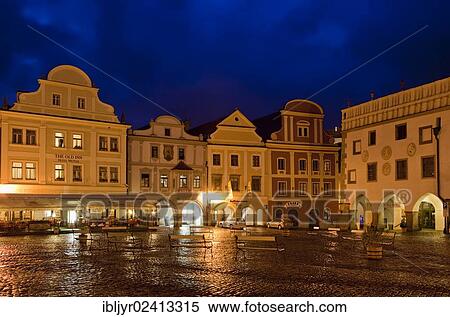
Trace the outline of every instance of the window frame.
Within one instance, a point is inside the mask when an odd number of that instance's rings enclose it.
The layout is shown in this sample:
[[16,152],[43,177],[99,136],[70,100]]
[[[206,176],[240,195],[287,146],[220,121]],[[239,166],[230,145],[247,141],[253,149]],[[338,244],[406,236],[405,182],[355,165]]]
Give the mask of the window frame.
[[[252,166],[253,168],[257,168],[261,167],[261,156],[257,154],[253,154],[252,157]],[[257,162],[257,164],[254,163]]]
[[[421,159],[421,177],[424,179],[428,179],[437,177],[436,176],[436,160],[435,155],[430,155],[426,156],[422,156]],[[433,175],[431,176],[425,176],[424,173],[424,160],[426,160],[427,159],[433,159]]]
[[[356,140],[353,140],[353,142],[352,151],[353,155],[357,155],[361,154],[362,150],[361,141],[360,139]],[[356,145],[359,144],[359,150],[358,152]]]
[[[212,166],[221,166],[221,162],[222,162],[221,158],[221,154],[219,153],[212,153]],[[215,159],[218,158],[218,163],[217,165]]]
[[[368,131],[368,146],[375,146],[377,142],[377,135],[376,130],[370,130],[372,131]],[[374,141],[372,144],[372,141],[371,136],[374,135]]]
[[[367,178],[367,182],[377,182],[378,180],[378,163],[376,162],[369,162],[368,164],[367,162],[366,169],[367,173],[366,173]],[[373,179],[369,179],[369,166],[373,167],[374,165],[375,169],[375,178]]]
[[[54,131],[54,148],[58,148],[63,149],[61,148],[66,148],[66,143],[65,141],[66,137],[66,133],[64,132],[58,131]],[[62,140],[62,145],[60,146],[61,145],[57,145],[61,143],[56,141],[58,140]],[[63,136],[57,136],[57,134],[61,134]]]
[[[80,110],[86,110],[86,98],[84,97],[77,97],[77,109]],[[82,103],[82,107],[80,107],[80,101],[84,101]]]
[[[261,192],[262,182],[261,183],[262,177],[260,176],[251,176],[251,186],[252,192]],[[254,181],[257,180],[258,180],[258,185],[256,189],[255,190]]]
[[[17,161],[12,161],[11,164],[11,179],[14,180],[22,180],[24,175],[23,174],[23,162]],[[15,176],[16,172],[18,174],[16,178]],[[19,166],[15,166],[16,163]]]
[[[419,143],[420,145],[425,144],[429,144],[433,143],[433,126],[431,125],[426,125],[428,126],[419,127]],[[428,129],[430,129],[430,140],[428,140],[424,141],[423,136],[423,132]]]
[[[25,162],[24,166],[25,170],[25,180],[29,181],[33,181],[37,180],[37,164],[36,162],[32,162],[28,161],[29,162]],[[28,177],[28,173],[29,171],[33,171],[34,175],[34,177]],[[28,164],[32,164],[32,167],[29,167]]]
[[[395,125],[395,140],[398,141],[404,140],[407,139],[408,135],[407,127],[407,123],[403,123]],[[399,128],[402,128],[400,127],[405,127],[405,136],[401,138],[400,137],[399,132]]]
[[[58,93],[52,93],[52,106],[56,106],[61,107],[62,105],[62,94]],[[58,100],[58,102],[56,105],[55,100]],[[58,98],[55,98],[56,97]]]
[[[23,145],[23,129],[21,128],[12,128],[11,133],[11,144],[18,145]],[[15,136],[17,136],[17,142],[15,142],[16,140]],[[20,130],[20,133],[16,133],[14,132],[19,132]]]
[[[288,190],[287,185],[287,181],[285,180],[278,180],[277,183],[277,195],[280,196],[287,196],[287,192]],[[280,184],[284,184],[285,186],[285,187],[284,191],[280,190]]]
[[[26,145],[35,146],[37,145],[37,130],[35,129],[25,129],[25,143]],[[33,132],[34,134],[34,142],[35,143],[29,142],[29,132]]]
[[[83,166],[80,164],[76,164],[72,165],[72,182],[76,182],[78,183],[83,182]],[[80,169],[80,177],[78,178],[75,177],[75,167],[79,167]]]
[[[119,143],[119,137],[113,136],[114,137],[109,137],[109,151],[114,153],[118,153],[119,151],[120,144]],[[116,147],[114,148],[113,149],[113,144],[116,144]],[[114,140],[115,140],[115,142],[111,141]]]
[[[237,154],[230,154],[230,167],[239,167],[239,155]],[[235,165],[234,165],[233,158],[236,158],[237,162],[236,160],[237,164]]]
[[[399,181],[404,180],[408,180],[408,159],[398,159],[396,160],[395,161],[395,180]],[[406,166],[405,177],[403,178],[399,178],[399,168],[398,170],[399,165],[397,165],[401,162],[406,162]]]
[[[83,133],[74,132],[73,134],[72,132],[72,149],[77,150],[82,150],[83,148]],[[80,140],[80,145],[79,147],[75,146],[76,141]],[[75,136],[80,136],[80,138],[75,138]]]
[[[277,157],[277,172],[280,173],[278,172],[283,172],[285,173],[287,169],[286,166],[286,158],[284,157]],[[280,162],[283,162],[282,167],[281,169],[280,167]]]
[[[357,182],[357,176],[356,169],[350,169],[352,170],[348,170],[347,175],[347,184],[356,184]],[[351,175],[354,174],[354,180],[351,179]]]
[[[54,164],[54,180],[58,182],[63,182],[66,180],[65,173],[66,168],[65,164],[61,163],[58,163]],[[60,179],[59,177],[58,179],[57,174],[61,174],[62,176]],[[61,169],[57,169],[57,166],[61,166]],[[58,172],[60,173],[57,173]]]
[[[151,150],[151,159],[158,159],[159,157],[159,146],[157,145],[151,145],[150,152]],[[156,155],[154,155],[155,153],[156,151]]]

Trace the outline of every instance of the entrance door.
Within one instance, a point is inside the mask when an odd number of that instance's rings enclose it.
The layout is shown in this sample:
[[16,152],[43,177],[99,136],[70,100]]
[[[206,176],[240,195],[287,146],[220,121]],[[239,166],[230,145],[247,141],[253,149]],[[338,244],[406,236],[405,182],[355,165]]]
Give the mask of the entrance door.
[[420,203],[419,212],[419,220],[420,228],[429,229],[435,229],[435,210],[433,205],[429,203],[425,202]]
[[299,212],[295,209],[290,209],[288,212],[288,216],[291,221],[293,222],[293,226],[296,227],[300,226],[299,225],[299,221],[300,221],[298,213]]

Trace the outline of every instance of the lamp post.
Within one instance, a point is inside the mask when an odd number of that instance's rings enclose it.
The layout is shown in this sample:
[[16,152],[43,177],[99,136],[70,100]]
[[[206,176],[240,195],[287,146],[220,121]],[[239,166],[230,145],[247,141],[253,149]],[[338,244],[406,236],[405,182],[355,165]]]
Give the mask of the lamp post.
[[[433,126],[433,134],[436,140],[436,175],[436,185],[438,197],[440,198],[443,203],[444,206],[446,200],[442,198],[440,188],[441,190],[440,177],[440,135],[442,127],[441,126],[441,118],[439,117],[437,118],[436,119],[436,124],[434,128]],[[448,234],[449,232],[448,216],[446,213],[444,216],[444,234]]]

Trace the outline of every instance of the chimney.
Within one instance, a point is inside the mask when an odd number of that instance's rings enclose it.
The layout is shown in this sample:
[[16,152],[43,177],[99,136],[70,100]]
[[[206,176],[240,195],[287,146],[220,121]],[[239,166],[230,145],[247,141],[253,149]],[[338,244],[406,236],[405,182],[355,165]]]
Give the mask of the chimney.
[[126,123],[126,119],[125,114],[126,113],[122,112],[120,118],[120,123]]
[[8,110],[9,108],[8,102],[6,97],[3,97],[3,101],[2,108],[4,110]]
[[400,83],[400,90],[402,91],[406,89],[406,82],[403,80],[401,80]]
[[372,90],[370,93],[371,100],[374,100],[375,98],[375,91]]

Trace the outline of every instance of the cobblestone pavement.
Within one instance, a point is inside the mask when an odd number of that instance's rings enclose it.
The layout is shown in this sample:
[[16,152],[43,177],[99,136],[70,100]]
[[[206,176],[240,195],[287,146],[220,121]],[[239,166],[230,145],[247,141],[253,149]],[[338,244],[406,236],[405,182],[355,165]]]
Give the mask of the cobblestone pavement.
[[[102,248],[94,248],[91,252],[78,244],[70,234],[46,236],[0,237],[0,296],[7,296],[450,296],[450,237],[434,232],[399,234],[396,239],[396,253],[386,251],[381,261],[367,260],[361,246],[346,240],[327,236],[323,233],[312,234],[305,231],[291,231],[289,236],[280,236],[287,250],[285,258],[276,256],[271,252],[251,254],[249,260],[235,259],[234,238],[227,229],[215,229],[214,256],[203,256],[203,251],[192,249],[170,252],[166,233],[153,235],[152,248],[142,253],[107,251]],[[281,234],[277,230],[260,228],[256,234]]]

